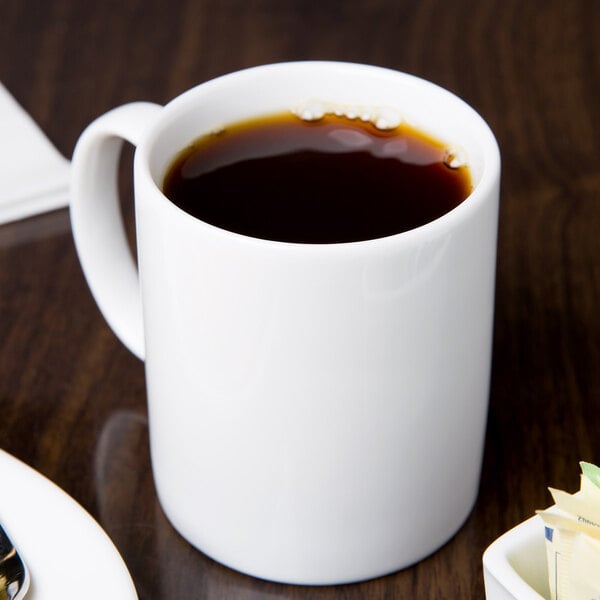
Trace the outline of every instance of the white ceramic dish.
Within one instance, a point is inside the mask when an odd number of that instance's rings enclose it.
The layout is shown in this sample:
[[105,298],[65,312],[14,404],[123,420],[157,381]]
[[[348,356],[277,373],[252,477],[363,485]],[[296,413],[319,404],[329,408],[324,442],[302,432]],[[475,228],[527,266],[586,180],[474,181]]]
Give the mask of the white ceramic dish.
[[547,600],[551,597],[549,592],[544,533],[544,526],[540,517],[534,516],[505,533],[488,547],[483,556],[484,577],[486,596],[487,600]]
[[19,460],[0,450],[0,479],[2,490],[0,497],[0,520],[28,566],[31,574],[31,585],[27,600],[105,600],[110,597],[122,600],[135,600],[137,596],[131,577],[119,553],[107,535],[84,509],[52,482]]

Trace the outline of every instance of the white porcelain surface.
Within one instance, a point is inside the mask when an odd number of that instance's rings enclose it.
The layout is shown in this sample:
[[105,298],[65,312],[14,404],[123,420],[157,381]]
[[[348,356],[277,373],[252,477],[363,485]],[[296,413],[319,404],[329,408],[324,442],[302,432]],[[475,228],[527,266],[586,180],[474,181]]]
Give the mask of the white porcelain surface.
[[0,450],[0,479],[3,483],[0,495],[0,520],[13,542],[18,548],[30,571],[31,585],[27,600],[104,600],[111,598],[122,600],[135,600],[137,595],[129,573],[115,546],[93,518],[76,502],[49,480],[19,460]]
[[544,525],[540,517],[534,516],[505,533],[488,547],[483,556],[484,577],[486,596],[487,600],[546,600],[550,599],[544,533]]
[[[493,308],[500,157],[494,137],[482,119],[458,98],[426,81],[384,69],[347,64],[297,63],[250,69],[198,86],[161,109],[151,105],[128,105],[99,119],[84,133],[75,152],[72,215],[76,245],[90,286],[106,318],[130,349],[146,360],[151,448],[156,485],[163,508],[177,529],[198,548],[227,565],[259,577],[295,583],[330,584],[370,578],[408,566],[434,551],[452,536],[468,516],[477,493],[487,411]],[[464,203],[440,219],[405,234],[359,243],[319,245],[277,243],[245,237],[212,227],[184,213],[164,198],[158,186],[171,157],[197,135],[243,117],[280,111],[314,97],[336,102],[397,107],[409,121],[462,147],[475,174],[476,190]],[[116,149],[113,132],[138,144],[135,161],[136,212],[143,323],[134,264],[125,254],[113,192]]]

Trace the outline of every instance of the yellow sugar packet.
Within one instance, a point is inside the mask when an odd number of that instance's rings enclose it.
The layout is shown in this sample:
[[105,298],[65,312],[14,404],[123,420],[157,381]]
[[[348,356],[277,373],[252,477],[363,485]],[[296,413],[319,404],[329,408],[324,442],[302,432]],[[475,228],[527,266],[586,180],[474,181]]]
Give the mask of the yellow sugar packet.
[[543,511],[536,511],[541,517],[545,525],[554,529],[567,530],[576,533],[581,533],[600,541],[600,527],[579,520],[574,516],[566,514],[562,511],[558,511],[552,507]]
[[575,529],[560,527],[560,520],[548,519],[551,517],[556,516],[539,510],[539,513],[545,523],[545,541],[548,571],[550,594],[550,600],[567,600],[568,596],[568,592],[567,588],[569,576],[573,542],[578,533]]
[[536,511],[544,521],[546,549],[551,600],[600,600],[600,469],[593,464],[581,462],[582,471],[580,490],[575,495],[549,487],[555,505],[545,510]]
[[549,488],[549,490],[557,507],[566,513],[576,518],[580,522],[585,523],[594,527],[600,527],[600,503],[594,504],[589,497],[580,492],[575,495],[570,494],[565,491]]
[[572,555],[571,559],[568,597],[574,600],[597,600],[600,596],[600,541],[585,535],[577,535],[572,544]]

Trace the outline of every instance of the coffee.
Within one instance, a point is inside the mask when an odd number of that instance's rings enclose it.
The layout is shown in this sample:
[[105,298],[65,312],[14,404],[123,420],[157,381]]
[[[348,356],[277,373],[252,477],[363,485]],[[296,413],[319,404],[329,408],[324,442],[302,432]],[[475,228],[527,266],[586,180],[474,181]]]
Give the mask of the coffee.
[[276,241],[310,243],[341,243],[380,238],[413,229],[438,218],[459,205],[473,190],[468,166],[459,164],[451,150],[441,142],[404,123],[392,128],[383,128],[376,123],[343,115],[327,114],[315,120],[307,120],[290,113],[268,116],[237,123],[202,137],[180,153],[170,166],[164,180],[163,191],[172,202],[188,213],[212,225],[248,236]]

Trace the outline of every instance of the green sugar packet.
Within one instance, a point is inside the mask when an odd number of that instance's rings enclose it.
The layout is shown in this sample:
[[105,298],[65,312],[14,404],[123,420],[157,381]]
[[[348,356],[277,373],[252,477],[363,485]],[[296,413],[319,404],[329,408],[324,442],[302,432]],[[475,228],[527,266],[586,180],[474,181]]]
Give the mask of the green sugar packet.
[[581,461],[580,465],[583,475],[591,481],[600,489],[600,467],[588,462]]

